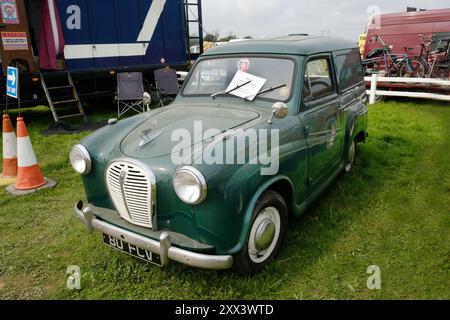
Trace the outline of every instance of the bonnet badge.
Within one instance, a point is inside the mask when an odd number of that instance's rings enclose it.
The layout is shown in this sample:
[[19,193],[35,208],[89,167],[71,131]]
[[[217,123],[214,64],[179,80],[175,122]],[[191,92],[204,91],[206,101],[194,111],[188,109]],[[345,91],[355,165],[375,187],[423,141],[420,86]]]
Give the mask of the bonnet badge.
[[120,185],[123,185],[127,172],[124,170],[123,169],[120,173],[119,180]]

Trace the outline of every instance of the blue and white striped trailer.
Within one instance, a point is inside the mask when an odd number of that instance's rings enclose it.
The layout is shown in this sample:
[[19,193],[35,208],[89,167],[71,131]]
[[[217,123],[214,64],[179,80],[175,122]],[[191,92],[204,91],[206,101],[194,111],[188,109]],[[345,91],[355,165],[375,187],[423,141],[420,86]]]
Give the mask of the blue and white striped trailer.
[[[197,58],[198,54],[191,54],[190,48],[199,44],[202,49],[201,0],[29,0],[1,0],[0,2],[10,2],[16,5],[19,23],[15,24],[5,23],[6,17],[1,25],[0,32],[13,32],[20,31],[27,36],[22,39],[22,45],[28,45],[28,50],[13,51],[11,47],[1,46],[3,71],[9,65],[21,68],[21,95],[23,103],[31,102],[35,105],[47,100],[41,82],[58,74],[69,73],[81,98],[105,96],[113,96],[115,89],[115,73],[123,71],[143,71],[147,85],[152,83],[153,70],[166,66],[185,71],[192,61]],[[52,70],[45,70],[41,67],[48,65],[45,60],[51,59],[55,49],[56,68]],[[1,77],[0,84],[4,88],[5,72]],[[42,38],[51,46],[43,48]],[[5,103],[4,93],[2,93],[2,109]],[[44,28],[49,32],[43,36]],[[47,26],[42,24],[48,20]]]

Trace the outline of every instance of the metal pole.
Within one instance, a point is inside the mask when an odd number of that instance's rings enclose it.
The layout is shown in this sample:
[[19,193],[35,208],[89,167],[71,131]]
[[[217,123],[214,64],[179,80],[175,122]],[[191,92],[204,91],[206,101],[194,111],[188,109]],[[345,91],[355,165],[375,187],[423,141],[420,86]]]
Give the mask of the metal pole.
[[200,0],[198,0],[197,3],[198,15],[197,20],[198,18],[199,30],[199,38],[200,54],[203,54],[203,27],[202,8],[202,1]]
[[8,100],[7,87],[8,85],[6,80],[6,109],[4,110],[8,110]]
[[21,108],[20,91],[20,82],[19,73],[18,71],[17,78],[17,91],[18,107],[18,114],[20,118],[21,116]]

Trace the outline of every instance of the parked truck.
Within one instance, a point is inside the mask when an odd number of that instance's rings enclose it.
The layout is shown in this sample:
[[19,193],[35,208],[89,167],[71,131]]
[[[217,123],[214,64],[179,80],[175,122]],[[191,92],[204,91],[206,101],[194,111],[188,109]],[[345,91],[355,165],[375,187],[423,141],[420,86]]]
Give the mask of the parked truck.
[[[67,104],[76,100],[98,97],[113,97],[116,89],[116,73],[124,71],[138,71],[144,74],[145,87],[148,91],[153,81],[153,70],[164,67],[171,67],[181,71],[187,69],[192,61],[196,59],[201,52],[191,53],[190,48],[197,45],[202,49],[201,1],[158,0],[0,0],[1,18],[0,31],[2,44],[0,48],[2,67],[0,77],[0,86],[5,88],[7,66],[13,66],[20,69],[20,93],[22,105],[26,104],[37,105],[42,103],[47,104],[53,109],[52,100],[54,95],[61,97],[68,96]],[[6,99],[5,94],[2,89],[1,108],[5,109]],[[9,108],[18,103],[9,99]],[[74,98],[72,92],[79,96]]]

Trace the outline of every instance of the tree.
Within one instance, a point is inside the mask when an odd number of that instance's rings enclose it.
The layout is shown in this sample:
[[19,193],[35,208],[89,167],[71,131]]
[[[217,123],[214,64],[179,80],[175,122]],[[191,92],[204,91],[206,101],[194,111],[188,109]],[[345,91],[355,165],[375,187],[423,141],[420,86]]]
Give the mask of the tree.
[[238,38],[236,36],[236,34],[230,32],[228,35],[218,40],[220,42],[228,42],[233,39],[234,39]]
[[208,33],[204,36],[203,40],[209,42],[217,42],[219,38],[219,34],[217,31],[212,33]]
[[243,38],[245,39],[253,39],[253,37],[249,35],[248,35]]

